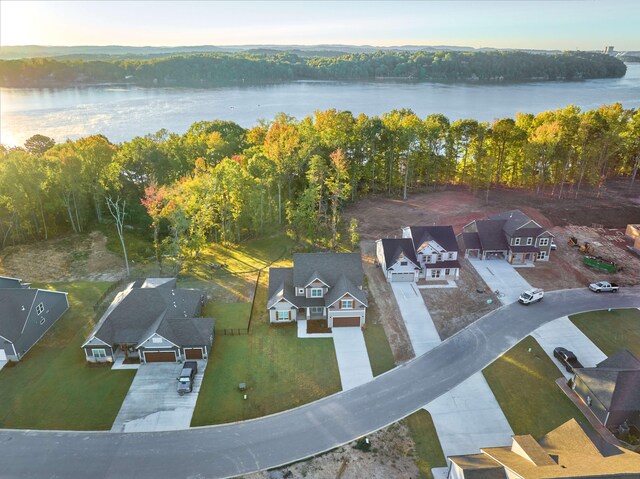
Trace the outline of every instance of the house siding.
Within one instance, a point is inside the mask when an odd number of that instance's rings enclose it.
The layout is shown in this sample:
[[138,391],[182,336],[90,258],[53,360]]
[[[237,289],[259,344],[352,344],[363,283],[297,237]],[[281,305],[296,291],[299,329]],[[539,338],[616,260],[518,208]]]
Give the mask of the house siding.
[[[359,326],[362,327],[365,323],[366,309],[362,303],[349,294],[345,294],[328,309],[327,321],[330,328],[333,328],[333,319],[339,317],[357,317],[361,320]],[[354,309],[341,309],[341,300],[354,300]]]
[[[158,334],[155,334],[138,346],[138,349],[143,350],[141,349],[147,350],[164,349],[176,347],[176,345],[170,342]],[[159,342],[154,342],[155,339]]]
[[[414,273],[416,280],[419,275],[419,269],[417,273],[416,271],[417,265],[414,265],[413,262],[405,258],[401,258],[392,265],[387,269],[385,270],[387,279],[390,280],[393,273]],[[400,262],[406,262],[407,264],[403,266]]]
[[[67,294],[58,292],[38,290],[36,294],[29,314],[23,328],[22,334],[14,344],[16,352],[19,358],[22,358],[55,323],[64,313],[68,308]],[[44,307],[42,314],[37,314],[37,307],[41,302]]]
[[594,394],[582,380],[579,376],[576,376],[574,383],[575,384],[574,388],[575,392],[579,395],[585,404],[589,405],[588,398],[591,398],[591,403],[590,408],[603,425],[605,424],[607,417],[607,412],[606,408],[597,398]]
[[316,280],[308,285],[305,289],[305,297],[308,298],[312,298],[311,294],[311,290],[313,289],[322,288],[323,292],[323,297],[325,296],[328,290],[328,288],[320,281]]
[[[87,362],[97,363],[100,362],[113,362],[113,350],[111,347],[102,345],[104,346],[88,346],[84,347]],[[93,349],[105,349],[106,358],[94,358],[93,353]]]
[[281,321],[277,320],[277,311],[290,311],[290,316],[289,321],[291,322],[297,320],[297,310],[290,303],[285,300],[281,300],[270,308],[269,312],[270,316],[270,323],[281,323],[287,321]]

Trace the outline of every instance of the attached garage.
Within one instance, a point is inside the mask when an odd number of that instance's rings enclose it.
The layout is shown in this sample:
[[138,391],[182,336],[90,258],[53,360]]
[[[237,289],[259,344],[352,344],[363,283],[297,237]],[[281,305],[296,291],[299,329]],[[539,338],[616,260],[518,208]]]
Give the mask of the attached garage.
[[203,359],[204,355],[203,350],[202,348],[185,348],[184,351],[186,360],[187,359]]
[[176,362],[177,360],[175,351],[144,351],[144,356],[145,362],[149,363],[154,362]]
[[415,274],[412,272],[397,272],[399,273],[390,272],[390,281],[393,282],[414,282],[415,280]]
[[333,317],[333,327],[360,327],[360,317]]

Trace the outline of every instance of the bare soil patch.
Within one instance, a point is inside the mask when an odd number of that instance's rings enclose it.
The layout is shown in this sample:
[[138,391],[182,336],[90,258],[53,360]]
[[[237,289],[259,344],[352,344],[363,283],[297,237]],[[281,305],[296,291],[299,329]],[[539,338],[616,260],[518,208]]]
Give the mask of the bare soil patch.
[[[461,263],[460,277],[457,282],[458,288],[419,289],[440,336],[444,340],[486,314],[500,306],[498,299],[489,289],[476,271],[466,259],[462,258]],[[483,290],[482,294],[477,290]],[[491,303],[487,304],[488,299]]]
[[102,233],[95,231],[89,234],[67,236],[58,239],[23,245],[7,247],[0,258],[0,274],[20,278],[30,282],[73,281],[114,281],[124,276],[123,260],[107,250],[105,237]]
[[407,361],[415,356],[406,328],[393,293],[380,268],[375,266],[375,243],[371,241],[362,241],[360,245],[363,259],[363,266],[367,281],[369,304],[367,315],[367,321],[382,324],[393,354],[394,359],[397,364]]
[[285,477],[296,479],[302,478],[317,479],[335,478],[346,479],[358,479],[419,478],[419,472],[415,462],[415,451],[414,444],[407,427],[404,423],[399,422],[368,436],[371,442],[371,452],[363,452],[353,448],[354,442],[317,457],[276,470],[266,471],[243,477],[247,479],[281,479]]

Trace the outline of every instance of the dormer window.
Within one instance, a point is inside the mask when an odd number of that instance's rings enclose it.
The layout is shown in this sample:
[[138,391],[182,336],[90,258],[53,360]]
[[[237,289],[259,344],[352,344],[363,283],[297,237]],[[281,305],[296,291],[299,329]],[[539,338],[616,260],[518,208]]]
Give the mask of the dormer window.
[[341,309],[353,309],[353,300],[349,299],[350,300],[341,300]]
[[514,242],[512,243],[516,246],[519,246],[520,244],[521,239],[520,237],[516,237],[515,239],[514,237]]
[[526,245],[532,245],[533,243],[533,238],[529,237],[528,237],[526,241]]
[[311,288],[311,297],[314,298],[319,298],[323,297],[323,288]]

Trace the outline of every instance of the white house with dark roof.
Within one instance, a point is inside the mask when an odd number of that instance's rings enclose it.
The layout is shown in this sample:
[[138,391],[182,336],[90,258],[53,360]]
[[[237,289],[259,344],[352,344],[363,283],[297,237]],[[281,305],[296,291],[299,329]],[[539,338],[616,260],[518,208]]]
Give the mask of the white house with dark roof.
[[554,236],[540,225],[518,209],[497,214],[491,215],[486,219],[475,220],[463,227],[463,231],[457,237],[466,258],[491,259],[504,259],[513,264],[529,264],[539,261],[548,261]]
[[19,361],[46,333],[64,313],[69,307],[67,293],[33,288],[16,278],[0,277],[0,361]]
[[118,294],[82,346],[87,362],[113,362],[117,353],[132,357],[139,357],[141,362],[178,362],[189,359],[206,359],[210,352],[213,340],[214,322],[212,318],[198,318],[206,297],[201,291],[194,289],[177,289],[175,278],[150,278],[129,284],[125,290]]
[[364,276],[360,253],[300,253],[293,255],[293,268],[270,268],[269,275],[268,301],[267,306],[271,323],[293,322],[299,319],[310,320],[326,320],[328,327],[362,327],[365,322],[366,310],[368,303],[363,287]]
[[385,276],[389,282],[416,282],[420,276],[421,270],[415,253],[413,243],[410,238],[388,238],[376,240],[376,255],[381,268]]
[[403,238],[410,238],[413,243],[415,254],[421,269],[420,277],[427,280],[450,279],[454,280],[459,278],[458,244],[452,226],[448,225],[441,225],[437,226],[409,226],[402,229]]

